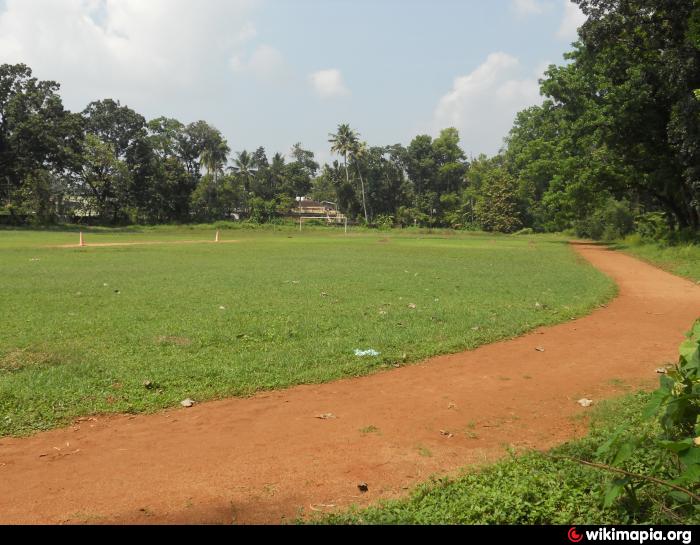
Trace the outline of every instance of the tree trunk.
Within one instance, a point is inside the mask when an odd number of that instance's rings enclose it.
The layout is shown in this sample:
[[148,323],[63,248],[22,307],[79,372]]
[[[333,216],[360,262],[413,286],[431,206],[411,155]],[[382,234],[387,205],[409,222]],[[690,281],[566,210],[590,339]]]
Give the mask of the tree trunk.
[[366,205],[365,190],[363,178],[360,169],[359,165],[357,165],[358,174],[360,179],[361,185],[362,197],[363,207],[365,219],[367,224],[369,224],[368,215]]

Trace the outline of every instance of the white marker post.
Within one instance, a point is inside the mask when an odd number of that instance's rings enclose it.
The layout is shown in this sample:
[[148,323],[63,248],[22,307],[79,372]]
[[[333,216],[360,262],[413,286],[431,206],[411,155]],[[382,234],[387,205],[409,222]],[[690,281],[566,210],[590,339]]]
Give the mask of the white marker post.
[[80,231],[79,236],[79,247],[84,247],[85,245],[84,240],[83,233],[84,232]]
[[215,237],[215,241],[216,243],[220,242],[220,230],[217,230],[216,233]]

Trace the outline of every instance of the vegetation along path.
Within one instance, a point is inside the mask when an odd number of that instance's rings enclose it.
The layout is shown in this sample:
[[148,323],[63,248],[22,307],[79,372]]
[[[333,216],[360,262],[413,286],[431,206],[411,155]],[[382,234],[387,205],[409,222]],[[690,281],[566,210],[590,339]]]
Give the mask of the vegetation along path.
[[[434,358],[424,363],[370,376],[202,404],[189,409],[172,410],[153,415],[129,415],[80,419],[74,426],[23,438],[0,439],[0,523],[190,522],[239,523],[291,521],[298,515],[341,508],[399,496],[434,473],[445,474],[470,464],[491,461],[504,454],[504,446],[548,448],[582,432],[586,410],[576,403],[582,397],[599,400],[629,386],[650,386],[656,382],[655,368],[674,359],[684,332],[700,313],[700,287],[628,256],[594,245],[576,244],[577,251],[618,283],[620,295],[609,305],[584,318],[462,353]],[[361,482],[368,484],[366,493],[357,488]]]

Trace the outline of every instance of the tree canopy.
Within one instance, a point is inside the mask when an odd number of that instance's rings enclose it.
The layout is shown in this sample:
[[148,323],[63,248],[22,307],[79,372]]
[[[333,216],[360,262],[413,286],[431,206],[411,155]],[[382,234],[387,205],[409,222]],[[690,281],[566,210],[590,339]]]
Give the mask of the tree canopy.
[[351,219],[364,223],[457,227],[512,232],[525,227],[539,232],[573,229],[585,236],[622,236],[637,224],[659,224],[645,218],[665,217],[668,232],[697,234],[700,228],[700,6],[699,0],[575,0],[587,18],[563,64],[550,66],[541,82],[542,103],[519,112],[499,154],[467,159],[456,128],[445,128],[437,136],[417,135],[407,145],[366,143],[349,123],[340,123],[328,139],[329,151],[339,159],[320,166],[311,151],[298,142],[289,150],[269,156],[264,148],[233,151],[221,132],[205,120],[188,123],[165,117],[148,120],[114,98],[94,101],[78,114],[63,108],[58,82],[36,80],[28,66],[0,65],[0,220],[44,222],[75,219],[80,209],[92,221],[109,224],[205,221],[238,218],[269,222],[290,213],[298,196],[333,202]]

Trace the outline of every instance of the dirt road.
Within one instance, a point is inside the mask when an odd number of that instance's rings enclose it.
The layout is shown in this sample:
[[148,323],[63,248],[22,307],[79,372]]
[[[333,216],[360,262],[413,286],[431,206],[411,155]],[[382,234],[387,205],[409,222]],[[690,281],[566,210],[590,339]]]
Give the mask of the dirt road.
[[[618,283],[620,296],[607,306],[582,319],[539,330],[522,337],[371,376],[210,403],[151,415],[103,417],[79,421],[75,426],[21,439],[0,438],[0,523],[276,523],[293,520],[298,514],[329,510],[399,496],[434,473],[445,474],[464,466],[494,460],[504,454],[504,445],[546,448],[586,431],[583,421],[574,417],[587,411],[575,402],[584,396],[595,400],[621,393],[625,387],[656,384],[655,368],[677,359],[677,348],[693,321],[700,316],[700,287],[623,254],[580,243],[575,250]],[[358,482],[368,483],[368,493],[358,491]],[[330,412],[335,418],[316,418]]]

